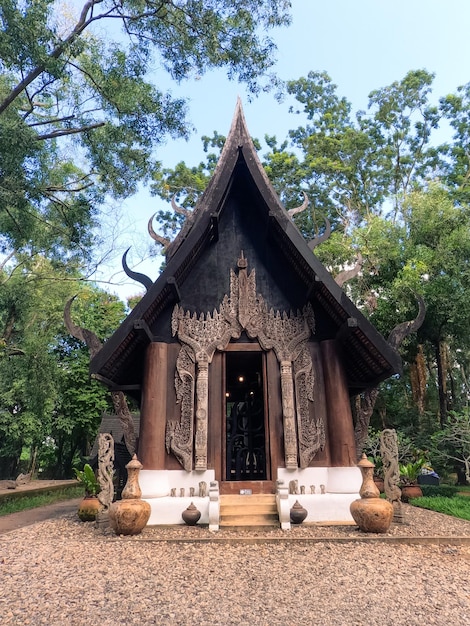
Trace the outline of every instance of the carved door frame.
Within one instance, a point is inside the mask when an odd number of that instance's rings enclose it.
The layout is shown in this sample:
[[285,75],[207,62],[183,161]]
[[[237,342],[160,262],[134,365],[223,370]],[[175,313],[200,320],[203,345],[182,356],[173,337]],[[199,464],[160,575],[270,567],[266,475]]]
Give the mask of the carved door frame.
[[255,339],[264,351],[273,351],[278,362],[282,403],[282,425],[285,467],[291,469],[307,467],[314,456],[323,446],[325,441],[325,427],[322,420],[310,418],[308,403],[313,401],[314,372],[308,342],[315,329],[314,313],[310,303],[295,313],[270,309],[261,295],[257,293],[255,268],[248,274],[247,261],[242,253],[237,263],[238,274],[230,269],[230,295],[225,294],[218,309],[205,313],[191,312],[176,304],[172,316],[172,334],[178,337],[181,347],[176,363],[175,384],[177,399],[181,406],[181,420],[167,422],[165,438],[167,452],[172,452],[186,471],[197,470],[207,470],[208,454],[209,375],[209,368],[215,353],[225,351],[231,340],[239,340],[243,332],[251,339]]

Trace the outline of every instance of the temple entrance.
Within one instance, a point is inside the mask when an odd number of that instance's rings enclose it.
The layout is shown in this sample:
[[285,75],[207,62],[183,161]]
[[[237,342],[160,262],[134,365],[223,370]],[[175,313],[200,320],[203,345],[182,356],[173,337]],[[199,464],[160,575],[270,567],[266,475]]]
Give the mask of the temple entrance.
[[262,351],[237,352],[229,351],[225,353],[225,445],[225,481],[260,481],[269,479],[266,446],[266,402],[264,366],[264,360]]

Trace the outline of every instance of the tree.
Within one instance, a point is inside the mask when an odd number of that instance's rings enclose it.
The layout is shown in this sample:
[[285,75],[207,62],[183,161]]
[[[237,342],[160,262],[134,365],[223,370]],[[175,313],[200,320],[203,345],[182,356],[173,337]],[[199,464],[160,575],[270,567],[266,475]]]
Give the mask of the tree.
[[98,382],[89,380],[87,353],[79,343],[68,336],[63,325],[63,305],[74,289],[80,289],[83,305],[77,310],[77,317],[92,327],[104,337],[109,336],[124,316],[124,305],[116,298],[99,290],[82,286],[51,268],[51,262],[43,261],[43,267],[37,267],[35,273],[13,274],[0,290],[0,321],[4,326],[3,333],[4,341],[0,355],[0,476],[15,476],[22,449],[37,450],[39,459],[46,453],[47,469],[57,477],[71,474],[71,465],[75,454],[87,454],[99,424],[102,411],[107,407],[106,392]]
[[[460,410],[468,398],[467,372],[469,365],[467,302],[470,294],[468,275],[470,213],[465,194],[469,168],[467,149],[470,140],[469,87],[459,88],[457,94],[441,99],[439,108],[429,103],[433,75],[423,70],[409,71],[404,78],[370,93],[368,112],[359,111],[353,116],[351,104],[337,93],[337,88],[325,72],[310,72],[307,76],[287,83],[288,95],[294,99],[289,110],[303,122],[291,130],[287,139],[279,142],[273,135],[265,137],[269,150],[263,158],[267,173],[287,208],[298,205],[301,190],[307,192],[311,205],[293,218],[306,239],[312,239],[328,217],[333,227],[331,237],[314,251],[335,277],[355,264],[360,253],[362,269],[343,288],[386,337],[399,320],[411,320],[416,314],[416,295],[423,297],[427,310],[425,321],[418,334],[405,340],[400,350],[404,360],[404,375],[400,381],[391,380],[382,385],[374,419],[376,426],[402,427],[422,440],[445,423],[448,409]],[[195,168],[182,164],[167,172],[162,183],[171,182],[171,192],[181,191],[183,197],[190,187],[198,188],[198,177],[208,174],[212,165],[210,161]],[[442,146],[436,145],[433,134],[444,116],[454,130],[453,141]],[[164,228],[173,218],[169,212],[160,216]],[[156,192],[165,197],[164,184]]]
[[464,484],[462,478],[464,474],[467,484],[470,484],[470,417],[468,410],[460,413],[452,412],[449,420],[444,429],[437,432],[432,436],[433,452],[433,456],[442,462],[450,464],[452,470],[456,470],[459,477],[459,483]]
[[[0,228],[5,249],[20,249],[32,240],[36,246],[38,224],[47,225],[49,251],[57,238],[62,253],[80,245],[82,254],[87,249],[97,207],[105,195],[117,198],[132,194],[140,181],[146,181],[159,166],[153,150],[168,136],[185,136],[188,132],[185,103],[151,84],[148,74],[153,67],[160,66],[175,80],[179,81],[216,67],[225,67],[230,77],[245,81],[254,93],[263,86],[263,76],[269,81],[276,82],[269,72],[273,63],[274,43],[264,34],[268,29],[289,23],[289,1],[244,0],[236,3],[226,0],[162,0],[158,2],[130,0],[85,0],[75,16],[64,16],[53,0],[5,0],[0,8],[0,185]],[[107,28],[106,40],[101,35],[103,26]]]

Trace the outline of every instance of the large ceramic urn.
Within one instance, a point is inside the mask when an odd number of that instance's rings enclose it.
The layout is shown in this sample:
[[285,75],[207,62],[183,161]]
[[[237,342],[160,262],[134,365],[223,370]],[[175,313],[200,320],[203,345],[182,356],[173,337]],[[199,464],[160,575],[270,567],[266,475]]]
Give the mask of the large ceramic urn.
[[142,466],[134,453],[133,459],[126,466],[128,473],[128,478],[122,493],[122,500],[114,502],[109,509],[109,521],[111,526],[117,535],[135,535],[140,533],[148,522],[151,512],[151,508],[149,503],[140,499],[142,494],[138,480],[138,475]]
[[351,515],[361,531],[365,532],[380,533],[384,533],[388,531],[393,517],[393,507],[391,503],[384,499],[380,498],[380,493],[373,480],[373,472],[375,465],[368,460],[364,453],[358,465],[362,474],[362,483],[359,494],[361,498],[356,500],[351,503],[350,508]]

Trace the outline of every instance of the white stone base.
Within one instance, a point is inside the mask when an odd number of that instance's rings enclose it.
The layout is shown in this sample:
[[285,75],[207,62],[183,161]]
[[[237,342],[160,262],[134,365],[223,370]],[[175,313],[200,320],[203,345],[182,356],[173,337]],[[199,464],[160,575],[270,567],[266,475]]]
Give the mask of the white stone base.
[[[291,529],[290,510],[297,499],[308,512],[305,522],[342,523],[352,523],[353,519],[350,513],[350,504],[358,498],[362,479],[359,467],[322,467],[299,470],[278,469],[277,491],[276,498],[281,528]],[[208,524],[210,530],[218,530],[220,518],[219,488],[213,470],[187,472],[183,470],[142,470],[139,475],[139,482],[142,492],[142,498],[151,505],[151,514],[148,526],[184,524],[182,513],[192,502],[202,514],[197,524]],[[301,486],[305,486],[305,494],[289,494],[289,485],[294,479],[298,481],[299,492]],[[207,483],[207,495],[199,498],[199,484],[202,480]],[[194,497],[189,496],[190,487],[194,488]],[[311,493],[311,485],[315,485],[315,494]],[[175,497],[170,495],[172,488],[176,493]],[[184,496],[181,496],[181,489],[184,489]]]
[[289,510],[294,505],[297,500],[308,512],[305,522],[319,522],[350,523],[354,521],[350,513],[350,503],[359,498],[359,494],[331,494],[327,493],[323,495],[288,495]]
[[151,513],[147,526],[164,525],[172,525],[185,524],[181,514],[192,502],[201,513],[198,524],[209,524],[209,497],[202,498],[196,497],[192,498],[186,497],[171,497],[168,496],[159,498],[142,498],[151,505]]
[[[350,513],[350,503],[360,497],[359,492],[362,482],[361,471],[356,467],[324,467],[322,468],[308,468],[301,470],[288,470],[284,468],[278,468],[277,495],[276,497],[281,528],[287,530],[291,527],[290,516],[290,509],[297,500],[307,511],[305,522],[319,522],[350,523],[354,521]],[[289,493],[289,484],[294,480],[298,481],[299,493],[301,485],[305,487],[305,494],[295,494]],[[315,494],[310,493],[312,484],[315,488]]]
[[[183,470],[141,470],[139,477],[139,483],[142,493],[142,499],[148,502],[151,507],[151,513],[147,526],[164,525],[172,525],[185,524],[181,514],[192,502],[202,514],[197,524],[208,524],[211,530],[218,530],[219,526],[220,509],[218,484],[215,480],[215,474],[214,470],[197,471],[187,472]],[[199,497],[199,484],[202,480],[207,484],[206,497]],[[194,497],[189,496],[190,488],[194,488]],[[175,492],[175,496],[170,495],[173,488]],[[184,496],[181,496],[181,489],[184,489]]]

